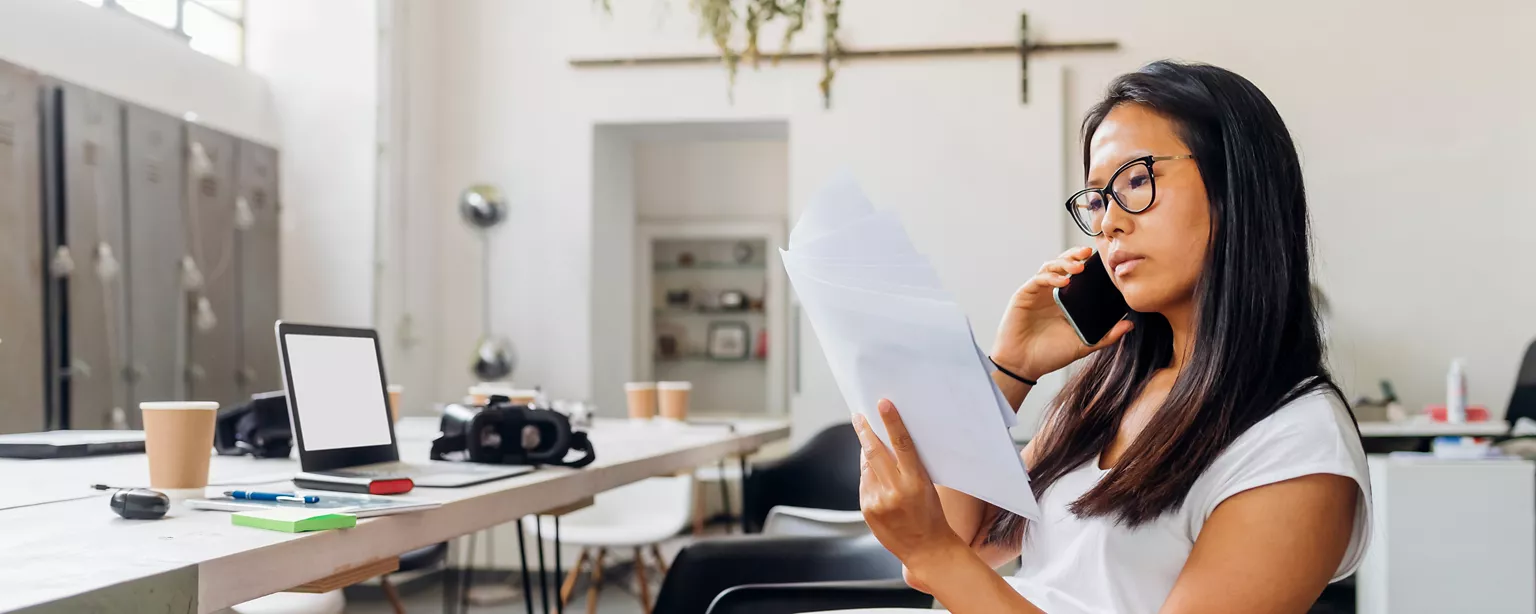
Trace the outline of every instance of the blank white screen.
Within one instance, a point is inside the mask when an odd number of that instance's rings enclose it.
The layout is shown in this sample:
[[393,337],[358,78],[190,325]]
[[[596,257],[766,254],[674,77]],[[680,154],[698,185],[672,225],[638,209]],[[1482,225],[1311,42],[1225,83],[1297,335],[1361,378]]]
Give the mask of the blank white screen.
[[389,417],[377,354],[373,339],[367,338],[286,334],[287,365],[292,379],[292,398],[302,431],[304,448],[310,451],[385,445],[391,443]]

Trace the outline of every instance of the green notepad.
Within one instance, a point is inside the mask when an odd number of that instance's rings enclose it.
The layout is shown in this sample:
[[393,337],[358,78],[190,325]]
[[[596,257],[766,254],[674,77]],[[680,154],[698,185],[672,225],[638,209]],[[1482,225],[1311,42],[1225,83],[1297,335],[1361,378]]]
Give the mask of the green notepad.
[[283,508],[266,510],[234,513],[231,518],[234,525],[293,533],[333,529],[350,528],[356,526],[357,516],[350,514],[329,512],[324,510],[311,510],[296,508]]

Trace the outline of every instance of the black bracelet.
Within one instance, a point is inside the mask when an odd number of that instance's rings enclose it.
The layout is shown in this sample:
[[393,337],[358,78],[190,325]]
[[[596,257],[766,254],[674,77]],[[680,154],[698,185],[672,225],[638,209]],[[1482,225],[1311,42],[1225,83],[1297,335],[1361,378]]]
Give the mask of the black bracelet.
[[1033,387],[1037,385],[1037,381],[1026,378],[1010,371],[999,364],[989,356],[988,358],[998,370],[1011,378],[1016,380],[1028,386]]

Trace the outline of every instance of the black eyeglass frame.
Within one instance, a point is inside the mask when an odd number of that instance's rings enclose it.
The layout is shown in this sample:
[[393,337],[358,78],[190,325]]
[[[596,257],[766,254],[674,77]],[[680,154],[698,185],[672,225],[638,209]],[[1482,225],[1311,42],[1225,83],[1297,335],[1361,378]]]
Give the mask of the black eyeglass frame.
[[[1156,200],[1156,184],[1153,166],[1156,162],[1176,160],[1195,159],[1194,154],[1159,156],[1149,155],[1129,160],[1116,170],[1103,188],[1086,188],[1075,193],[1066,200],[1064,204],[1069,214],[1078,228],[1090,237],[1102,236],[1103,231],[1094,232],[1080,220],[1076,212],[1075,201],[1086,194],[1097,193],[1106,201],[1111,200],[1124,211],[1133,215],[1146,211]],[[1151,188],[1151,197],[1147,200],[1147,204],[1139,209],[1132,209],[1115,193],[1112,187],[1123,172],[1137,165],[1147,166],[1149,184]]]

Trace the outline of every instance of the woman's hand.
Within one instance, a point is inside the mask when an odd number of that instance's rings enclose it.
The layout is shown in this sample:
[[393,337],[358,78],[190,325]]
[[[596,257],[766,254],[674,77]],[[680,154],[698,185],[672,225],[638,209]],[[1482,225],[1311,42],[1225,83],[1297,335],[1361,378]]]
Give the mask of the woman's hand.
[[1092,248],[1082,247],[1066,251],[1058,259],[1046,262],[1037,274],[1015,292],[1005,312],[992,351],[992,359],[1005,368],[1027,378],[1035,380],[1116,342],[1133,328],[1128,320],[1118,323],[1097,345],[1085,346],[1053,299],[1053,289],[1068,286],[1070,275],[1083,272],[1086,260],[1094,254]]
[[864,518],[881,544],[901,560],[904,566],[903,575],[909,585],[931,595],[955,614],[1008,612],[1020,614],[1045,614],[1016,591],[968,547],[946,521],[939,497],[917,453],[914,442],[892,403],[882,399],[877,407],[893,449],[889,451],[878,438],[862,415],[854,415],[853,422],[862,445],[860,505]]
[[890,400],[881,400],[878,409],[895,453],[880,441],[862,415],[856,414],[852,419],[862,445],[860,508],[876,539],[910,568],[918,571],[928,561],[940,559],[956,550],[968,552],[968,546],[956,535],[947,522],[936,490],[917,454],[913,440]]

